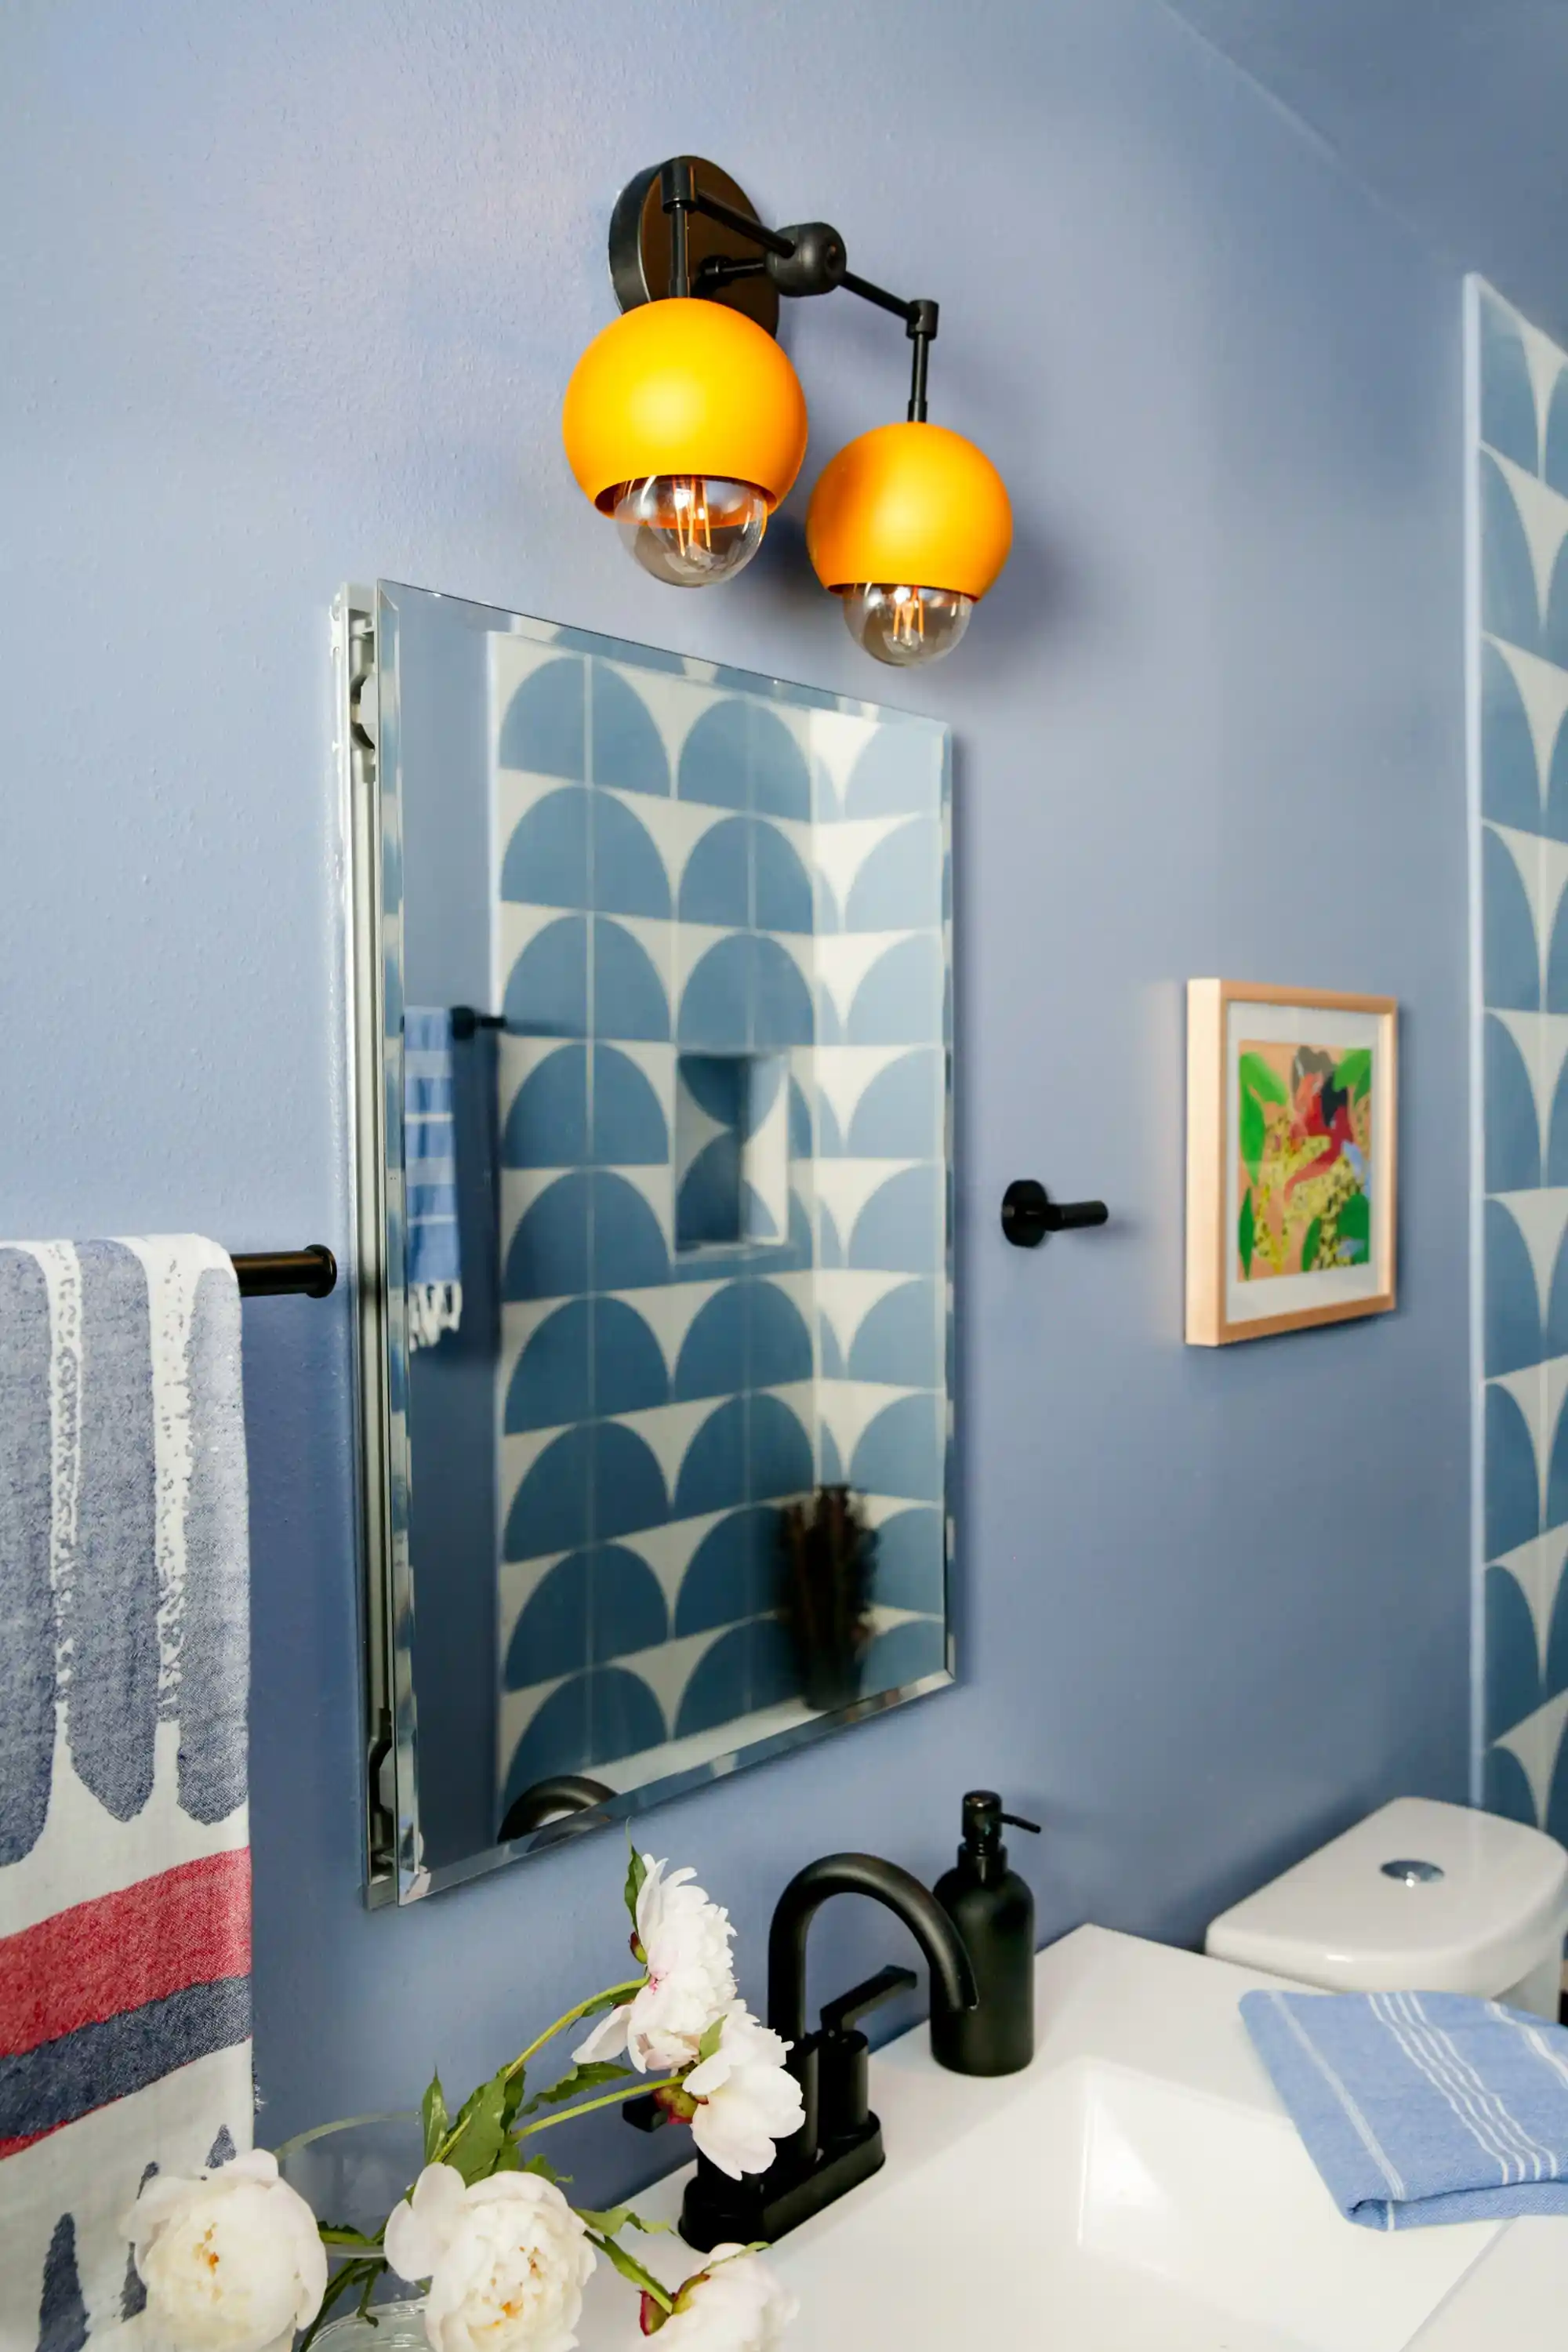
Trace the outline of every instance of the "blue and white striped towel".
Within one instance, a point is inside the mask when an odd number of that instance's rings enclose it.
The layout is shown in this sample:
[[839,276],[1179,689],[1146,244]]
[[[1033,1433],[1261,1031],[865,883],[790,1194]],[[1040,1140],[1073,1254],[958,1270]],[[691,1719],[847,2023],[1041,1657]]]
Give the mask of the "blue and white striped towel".
[[1498,2003],[1450,1993],[1300,1994],[1254,1990],[1240,2000],[1244,2021],[1327,2187],[1349,2221],[1384,2231],[1457,2221],[1501,2221],[1521,2214],[1568,2214],[1568,2031]]
[[404,1115],[405,1202],[405,1275],[410,1349],[434,1346],[444,1332],[458,1328],[462,1306],[456,1160],[452,1016],[449,1010],[407,1007],[404,1015]]

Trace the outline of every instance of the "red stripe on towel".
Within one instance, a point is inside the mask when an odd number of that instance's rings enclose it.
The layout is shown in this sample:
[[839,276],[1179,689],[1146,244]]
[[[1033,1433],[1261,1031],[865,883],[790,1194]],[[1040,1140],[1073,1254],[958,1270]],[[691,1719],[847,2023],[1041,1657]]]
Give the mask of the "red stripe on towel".
[[250,1969],[250,1865],[248,1850],[241,1847],[175,1867],[117,1892],[72,1906],[0,1941],[0,2056],[12,2056],[200,1983],[248,1975]]

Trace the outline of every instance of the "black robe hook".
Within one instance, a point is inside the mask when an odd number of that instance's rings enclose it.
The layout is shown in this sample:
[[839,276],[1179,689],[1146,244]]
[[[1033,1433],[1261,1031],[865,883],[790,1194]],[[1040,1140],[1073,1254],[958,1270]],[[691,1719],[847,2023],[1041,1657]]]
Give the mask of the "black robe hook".
[[1002,1229],[1008,1241],[1020,1247],[1036,1248],[1048,1234],[1070,1229],[1104,1225],[1110,1217],[1105,1202],[1094,1200],[1062,1204],[1051,1202],[1046,1189],[1035,1179],[1014,1180],[1004,1195],[1001,1210]]

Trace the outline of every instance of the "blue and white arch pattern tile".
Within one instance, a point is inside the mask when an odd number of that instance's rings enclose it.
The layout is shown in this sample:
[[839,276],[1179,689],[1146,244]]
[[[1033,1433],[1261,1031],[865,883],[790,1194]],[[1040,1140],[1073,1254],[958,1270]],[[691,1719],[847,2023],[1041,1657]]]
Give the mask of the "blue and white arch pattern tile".
[[504,1693],[498,1715],[500,1780],[498,1819],[521,1791],[543,1777],[602,1767],[662,1746],[669,1735],[668,1720],[648,1682],[629,1661],[619,1661],[537,1686],[523,1697]]
[[[794,1676],[774,1617],[778,1507],[839,1472],[854,1476],[886,1544],[876,1651],[902,1682],[910,1655],[942,1653],[946,1528],[938,1465],[951,1422],[943,1163],[946,1129],[946,734],[931,724],[671,656],[616,658],[582,633],[541,627],[492,644],[495,882],[491,982],[507,1025],[498,1041],[502,1302],[497,1407],[502,1548],[497,1598],[503,1686],[496,1773],[500,1792],[547,1771],[612,1764],[642,1742],[710,1738],[725,1722],[794,1700]],[[684,1250],[676,1188],[723,1146],[731,1128],[760,1210],[753,1232],[733,1247]],[[777,1065],[765,1110],[684,1129],[679,1056],[704,1053]],[[595,1622],[604,1593],[617,1594],[617,1626]]]
[[1560,1769],[1563,1715],[1568,1700],[1568,1603],[1560,1617],[1568,1525],[1568,357],[1479,281],[1470,281],[1467,314],[1476,440],[1470,595],[1479,705],[1475,714],[1478,906],[1482,1000],[1481,1105],[1485,1191],[1482,1228],[1484,1693],[1482,1780],[1485,1801],[1524,1820],[1568,1822],[1568,1780]]
[[1488,1747],[1484,1759],[1483,1797],[1489,1807],[1530,1825],[1545,1829],[1561,1841],[1568,1837],[1568,1741],[1563,1735],[1568,1717],[1568,1692],[1553,1697]]
[[1568,1524],[1568,1422],[1563,1409],[1568,1389],[1568,1358],[1555,1358],[1489,1380],[1485,1391],[1487,1460],[1486,1500],[1487,1557],[1489,1561],[1551,1527]]
[[871,1611],[872,1639],[861,1667],[861,1691],[864,1696],[911,1685],[942,1670],[948,1661],[945,1621],[942,1616],[893,1606],[877,1605]]
[[[667,1623],[673,1631],[691,1630],[676,1625],[679,1602],[689,1570],[714,1531],[738,1514],[719,1512],[643,1530],[617,1541],[614,1548],[618,1553],[633,1556],[647,1572],[660,1597]],[[507,1664],[507,1686],[521,1689],[552,1678],[552,1670],[543,1664],[536,1671],[527,1646],[519,1643],[518,1629],[541,1587],[567,1561],[581,1562],[593,1555],[576,1552],[501,1561],[498,1577],[497,1650]]]
[[501,1811],[521,1790],[546,1774],[614,1763],[681,1733],[731,1721],[787,1694],[763,1688],[764,1678],[756,1672],[758,1642],[745,1638],[749,1626],[763,1625],[777,1634],[770,1618],[760,1618],[671,1639],[605,1666],[590,1667],[526,1686],[501,1690],[497,1719],[498,1774]]
[[1491,1741],[1502,1737],[1568,1689],[1568,1588],[1563,1578],[1568,1551],[1568,1528],[1558,1528],[1529,1541],[1488,1565],[1485,1580],[1486,1657],[1486,1736]]
[[1563,1246],[1568,1222],[1568,1187],[1544,1187],[1539,1190],[1494,1194],[1484,1203],[1485,1367],[1489,1375],[1500,1375],[1568,1353],[1568,1255]]

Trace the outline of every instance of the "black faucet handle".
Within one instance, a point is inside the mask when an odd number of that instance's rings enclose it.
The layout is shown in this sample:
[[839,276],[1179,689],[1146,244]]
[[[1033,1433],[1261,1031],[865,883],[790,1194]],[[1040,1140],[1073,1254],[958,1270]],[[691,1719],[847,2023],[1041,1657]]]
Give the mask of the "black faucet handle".
[[820,2143],[825,2150],[863,2137],[877,2128],[869,2110],[868,2042],[857,2026],[857,2020],[899,1992],[915,1988],[919,1979],[910,1969],[893,1964],[822,2009],[823,2032],[815,2039],[818,2063],[818,2104]]
[[823,2029],[826,2033],[842,2034],[856,2026],[861,2017],[900,1991],[914,1989],[919,1981],[914,1970],[893,1964],[881,1969],[877,1975],[836,2000],[824,2004],[821,2011]]

